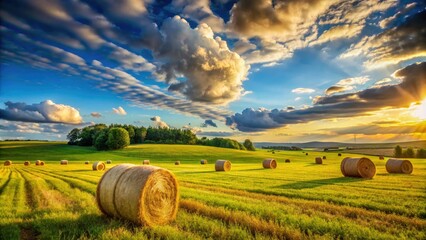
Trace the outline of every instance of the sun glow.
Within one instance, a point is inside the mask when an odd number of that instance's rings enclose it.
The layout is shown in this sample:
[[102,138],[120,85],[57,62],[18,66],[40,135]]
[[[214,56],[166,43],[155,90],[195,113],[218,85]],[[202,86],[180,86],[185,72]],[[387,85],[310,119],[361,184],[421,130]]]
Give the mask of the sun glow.
[[415,108],[412,112],[412,114],[413,116],[418,118],[422,120],[426,119],[426,99],[424,100],[423,100],[420,104],[415,107]]

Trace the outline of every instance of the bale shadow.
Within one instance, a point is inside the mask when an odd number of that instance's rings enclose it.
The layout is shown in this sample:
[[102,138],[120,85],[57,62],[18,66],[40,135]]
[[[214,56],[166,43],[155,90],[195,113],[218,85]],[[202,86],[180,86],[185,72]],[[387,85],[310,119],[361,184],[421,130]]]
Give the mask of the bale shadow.
[[267,169],[262,167],[262,168],[247,169],[245,170],[236,170],[240,172],[251,171],[260,171],[269,170],[271,169]]
[[329,185],[341,184],[355,182],[363,181],[363,179],[361,178],[340,177],[339,177],[335,178],[325,179],[319,179],[303,181],[300,181],[292,183],[275,186],[274,188],[289,189],[306,189],[319,187]]
[[319,164],[314,163],[310,163],[304,166],[305,167],[319,166],[322,165],[329,165],[325,163]]

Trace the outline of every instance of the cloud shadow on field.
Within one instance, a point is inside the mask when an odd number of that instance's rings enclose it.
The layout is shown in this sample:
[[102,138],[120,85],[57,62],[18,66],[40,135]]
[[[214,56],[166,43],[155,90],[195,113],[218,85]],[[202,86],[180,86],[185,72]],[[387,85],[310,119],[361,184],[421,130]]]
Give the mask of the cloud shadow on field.
[[341,184],[355,182],[361,181],[364,179],[360,178],[336,177],[338,178],[320,179],[310,180],[304,181],[300,181],[281,185],[279,185],[272,188],[291,189],[303,189],[314,188],[329,185]]

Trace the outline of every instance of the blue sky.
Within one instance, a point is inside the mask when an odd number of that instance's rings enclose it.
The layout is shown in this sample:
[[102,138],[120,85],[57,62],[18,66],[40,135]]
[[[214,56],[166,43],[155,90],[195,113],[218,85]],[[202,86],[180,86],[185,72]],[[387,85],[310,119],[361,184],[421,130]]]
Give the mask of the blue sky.
[[426,15],[424,2],[408,0],[348,0],[344,1],[322,0],[253,1],[245,0],[191,1],[187,0],[157,1],[148,0],[106,1],[18,1],[3,2],[0,13],[1,27],[0,138],[9,138],[63,140],[70,129],[97,123],[118,123],[148,126],[166,126],[191,129],[200,136],[225,136],[240,140],[283,142],[328,141],[352,141],[354,133],[360,142],[401,141],[426,139],[424,106],[426,97]]

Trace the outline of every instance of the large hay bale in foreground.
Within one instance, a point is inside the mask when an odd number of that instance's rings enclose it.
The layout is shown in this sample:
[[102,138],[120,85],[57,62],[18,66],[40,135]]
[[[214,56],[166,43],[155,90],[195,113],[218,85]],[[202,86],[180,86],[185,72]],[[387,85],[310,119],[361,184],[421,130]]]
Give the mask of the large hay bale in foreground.
[[25,166],[29,166],[30,164],[30,162],[29,161],[25,161],[24,164]]
[[180,161],[175,161],[175,165],[180,165]]
[[41,165],[41,160],[36,160],[35,162],[35,166],[36,164],[37,166]]
[[215,164],[215,170],[218,171],[230,171],[231,169],[231,162],[227,160],[217,160]]
[[316,157],[315,159],[315,163],[318,164],[322,164],[322,158],[320,157]]
[[275,159],[265,159],[262,164],[263,164],[263,168],[268,168],[275,169],[277,167],[277,163]]
[[4,166],[8,166],[12,165],[12,161],[11,160],[7,160],[4,162]]
[[107,164],[111,164],[113,162],[111,160],[107,160],[106,162]]
[[201,159],[200,164],[203,165],[207,164],[209,162],[207,160],[203,159]]
[[355,177],[368,178],[372,178],[375,176],[376,172],[376,168],[374,163],[369,159],[364,157],[360,158],[353,158],[347,157],[342,160],[341,165],[341,170],[342,174],[346,177]]
[[290,159],[285,159],[285,163],[290,163]]
[[408,160],[393,159],[389,159],[386,163],[386,169],[388,173],[398,173],[411,174],[413,170],[413,166],[411,162]]
[[97,187],[96,198],[99,209],[106,215],[125,219],[141,225],[150,226],[165,224],[175,219],[179,204],[178,184],[174,175],[169,171],[165,169],[153,166],[138,166],[131,164],[120,164],[108,170],[102,177]]
[[60,163],[62,165],[68,165],[68,160],[61,160]]
[[143,160],[143,165],[150,165],[150,160]]
[[92,166],[92,170],[97,171],[101,171],[106,169],[106,167],[105,163],[101,161],[96,161],[98,162],[94,162]]

